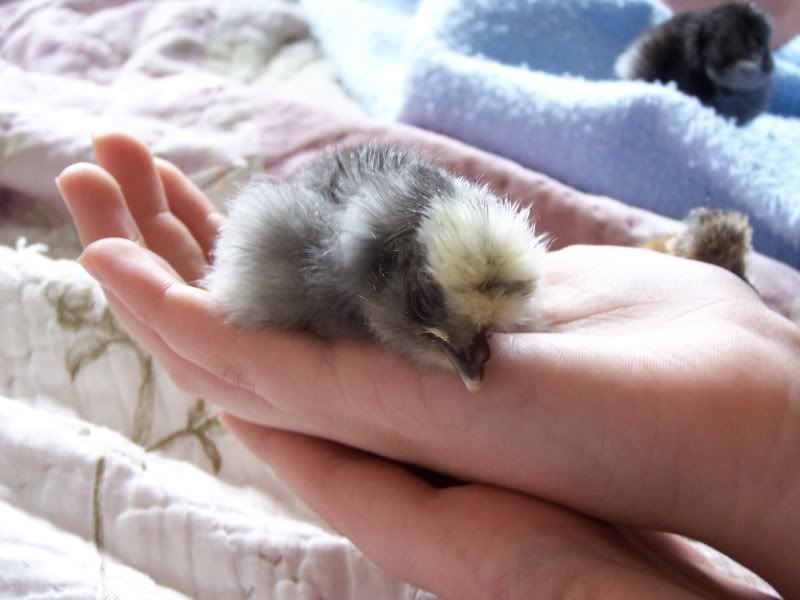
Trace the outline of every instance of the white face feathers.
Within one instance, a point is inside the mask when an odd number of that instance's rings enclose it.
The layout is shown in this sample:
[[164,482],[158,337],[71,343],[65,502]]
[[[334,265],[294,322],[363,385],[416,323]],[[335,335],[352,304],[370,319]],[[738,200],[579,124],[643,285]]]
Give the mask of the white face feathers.
[[543,239],[535,235],[528,210],[496,197],[484,187],[480,187],[460,179],[455,182],[456,193],[445,201],[433,200],[420,225],[419,238],[422,245],[427,251],[427,265],[430,275],[442,287],[448,308],[477,326],[500,330],[508,328],[524,320],[530,298],[536,287],[545,250]]

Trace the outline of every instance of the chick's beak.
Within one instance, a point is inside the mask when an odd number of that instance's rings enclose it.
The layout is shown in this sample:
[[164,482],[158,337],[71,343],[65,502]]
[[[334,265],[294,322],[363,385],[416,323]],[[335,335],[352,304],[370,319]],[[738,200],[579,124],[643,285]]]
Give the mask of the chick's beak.
[[443,350],[460,376],[463,382],[469,391],[474,393],[480,389],[485,363],[489,359],[490,353],[486,331],[481,331],[474,338],[470,344],[463,348],[458,348],[439,335],[432,333],[431,337]]

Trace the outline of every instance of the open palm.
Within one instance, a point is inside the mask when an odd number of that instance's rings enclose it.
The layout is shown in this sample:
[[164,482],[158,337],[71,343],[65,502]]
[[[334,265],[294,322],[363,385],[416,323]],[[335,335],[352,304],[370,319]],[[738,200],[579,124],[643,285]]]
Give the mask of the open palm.
[[[114,134],[95,137],[95,153],[102,168],[78,164],[64,172],[58,181],[87,249],[81,262],[101,282],[119,319],[160,361],[180,385],[217,403],[227,414],[226,425],[278,471],[297,492],[375,560],[399,576],[448,597],[561,597],[565,590],[609,590],[599,595],[642,597],[744,594],[705,574],[684,544],[658,534],[631,533],[643,530],[673,531],[712,543],[755,568],[779,587],[796,591],[799,584],[769,550],[798,543],[797,486],[785,485],[800,458],[797,371],[800,335],[791,323],[766,309],[752,290],[724,270],[643,251],[608,247],[573,247],[549,254],[538,302],[548,333],[496,335],[481,394],[468,394],[457,378],[445,373],[422,373],[387,350],[347,341],[327,341],[282,331],[236,331],[226,326],[205,292],[188,284],[202,275],[222,217],[174,166],[153,159],[137,141]],[[372,455],[426,466],[477,484],[433,491],[396,464]]]

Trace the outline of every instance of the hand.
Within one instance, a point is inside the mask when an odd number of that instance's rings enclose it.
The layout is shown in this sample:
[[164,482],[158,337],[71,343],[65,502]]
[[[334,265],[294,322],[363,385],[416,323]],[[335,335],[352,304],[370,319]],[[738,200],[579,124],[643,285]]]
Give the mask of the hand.
[[621,529],[531,497],[484,485],[473,484],[436,491],[400,466],[330,442],[258,426],[227,415],[224,420],[226,427],[240,438],[292,488],[337,529],[347,535],[367,556],[395,575],[447,599],[612,598],[650,599],[707,598],[752,599],[768,597],[722,579],[701,555],[675,536]]
[[[265,426],[277,469],[324,515],[335,520],[347,506],[335,508],[310,498],[311,483],[297,480],[340,450],[317,442],[302,442],[318,449],[296,472],[288,465],[281,469],[279,448],[297,447],[299,438],[267,428],[324,437],[398,460],[416,463],[486,485],[441,492],[446,497],[467,495],[466,504],[512,497],[522,506],[522,498],[489,485],[513,489],[622,526],[677,532],[707,541],[755,569],[787,594],[800,588],[794,565],[800,529],[796,469],[800,455],[799,389],[800,333],[790,322],[766,309],[750,288],[720,269],[647,252],[622,248],[574,247],[550,254],[541,292],[541,311],[557,333],[497,336],[481,394],[469,395],[451,374],[421,373],[387,350],[345,341],[332,342],[281,331],[236,331],[226,326],[205,292],[184,283],[200,276],[221,217],[173,166],[152,160],[144,147],[124,136],[106,135],[95,139],[95,154],[105,171],[90,165],[72,166],[58,180],[85,246],[83,264],[104,286],[114,312],[182,386],[213,401],[235,416]],[[253,446],[253,425],[243,430],[231,416],[229,426]],[[580,530],[587,520],[565,509],[557,509]],[[357,515],[364,526],[381,527],[363,510]],[[490,532],[498,517],[483,511],[483,524]],[[365,480],[359,489],[373,496],[379,492]],[[116,236],[141,241],[157,254],[130,241],[107,238]],[[543,502],[526,498],[533,514]],[[394,548],[408,559],[415,548]],[[472,525],[459,532],[465,546]],[[533,542],[520,535],[519,548]],[[498,548],[511,541],[499,535]],[[341,484],[331,475],[331,488]]]

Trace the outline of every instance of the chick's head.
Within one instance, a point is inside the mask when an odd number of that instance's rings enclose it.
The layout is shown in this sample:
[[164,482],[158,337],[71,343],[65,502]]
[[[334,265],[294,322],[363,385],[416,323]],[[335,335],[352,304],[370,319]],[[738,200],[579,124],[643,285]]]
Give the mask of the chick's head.
[[370,290],[366,295],[368,324],[377,337],[424,365],[455,369],[471,392],[479,389],[485,363],[490,358],[489,335],[522,324],[530,315],[530,302],[539,278],[545,245],[534,233],[527,210],[499,199],[486,188],[454,178],[437,182],[425,199],[409,210],[409,202],[399,202],[389,209],[394,212],[395,225],[386,229],[387,235],[377,235],[375,241],[380,250],[372,264]]
[[769,84],[774,64],[770,49],[771,27],[769,17],[751,3],[741,3],[735,2],[722,5],[710,11],[702,29],[701,38],[705,70],[708,76],[718,85],[731,90],[744,91],[759,89]]
[[702,207],[691,210],[686,219],[687,229],[673,240],[673,254],[716,265],[732,272],[747,282],[746,261],[752,245],[752,232],[747,216],[738,212]]

